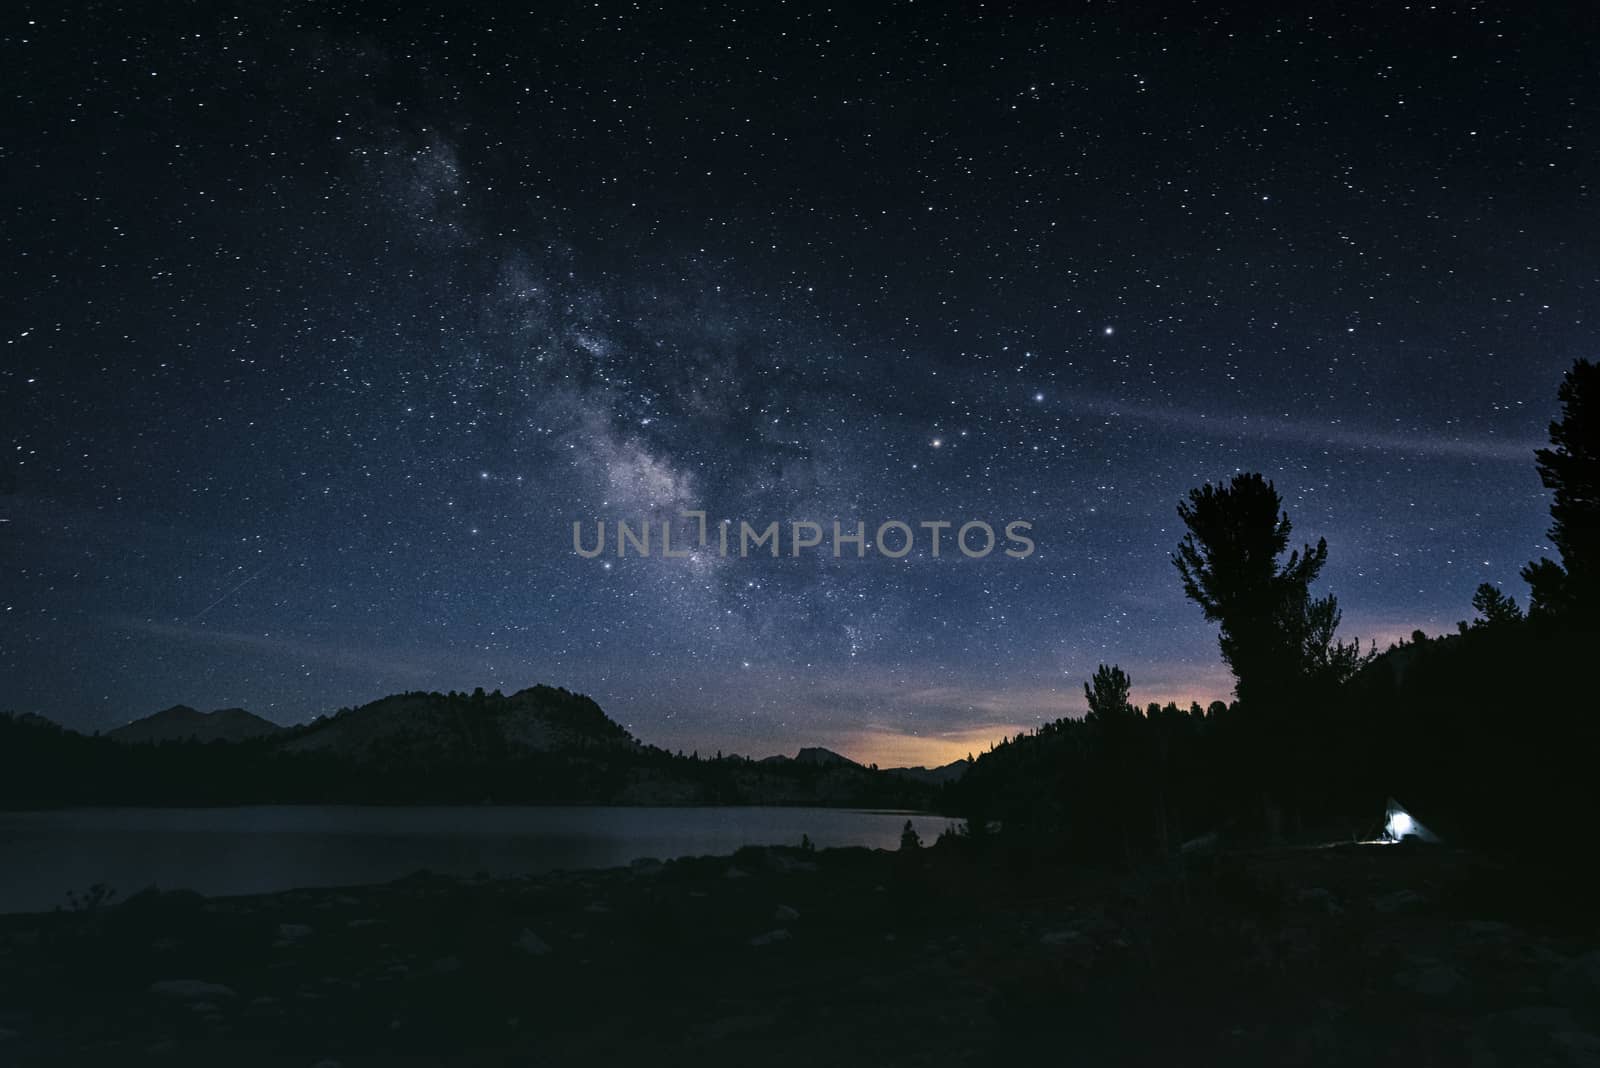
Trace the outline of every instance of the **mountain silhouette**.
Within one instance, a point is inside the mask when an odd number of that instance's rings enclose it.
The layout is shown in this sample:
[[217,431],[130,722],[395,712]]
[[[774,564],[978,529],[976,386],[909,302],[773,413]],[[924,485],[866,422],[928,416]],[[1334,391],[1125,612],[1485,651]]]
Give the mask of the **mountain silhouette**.
[[820,746],[802,747],[793,758],[782,754],[762,758],[760,764],[797,764],[818,767],[862,767],[858,763],[836,752]]
[[931,768],[920,766],[888,769],[889,773],[913,781],[935,786],[956,781],[962,778],[973,763],[965,758],[947,764]]
[[585,696],[542,684],[513,693],[411,692],[394,695],[287,728],[236,708],[205,714],[182,704],[94,738],[77,733],[33,715],[0,716],[0,805],[318,803],[529,803],[858,805],[921,808],[931,803],[936,784],[918,775],[879,771],[820,746],[760,761],[736,755],[688,756],[641,743]]
[[179,704],[106,732],[107,737],[131,743],[175,741],[237,742],[274,734],[283,730],[280,726],[241,708],[230,708],[203,713],[191,707]]
[[533,686],[506,697],[499,693],[447,694],[413,692],[389,696],[354,709],[346,709],[297,729],[283,744],[285,751],[334,754],[359,760],[414,755],[436,761],[464,761],[506,753],[548,753],[612,749],[623,752],[638,751],[639,745],[625,729],[609,718],[592,699],[555,687]]

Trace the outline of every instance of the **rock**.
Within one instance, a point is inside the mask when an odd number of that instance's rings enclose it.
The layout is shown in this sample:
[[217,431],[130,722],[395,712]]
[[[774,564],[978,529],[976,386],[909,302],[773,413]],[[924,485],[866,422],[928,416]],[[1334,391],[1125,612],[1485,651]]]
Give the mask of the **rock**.
[[1560,1006],[1526,1006],[1492,1014],[1484,1018],[1481,1025],[1483,1029],[1490,1032],[1499,1031],[1510,1033],[1536,1031],[1545,1033],[1572,1029],[1572,1019],[1569,1011]]
[[1465,978],[1454,969],[1446,965],[1432,965],[1398,973],[1394,978],[1394,984],[1398,989],[1428,1000],[1440,1001],[1454,999],[1464,995],[1467,987]]
[[1087,941],[1086,936],[1077,930],[1069,929],[1064,929],[1046,932],[1039,937],[1040,944],[1049,947],[1057,947],[1082,944]]
[[749,877],[749,873],[737,867],[730,867],[725,873],[725,877],[729,879],[741,879]]
[[277,947],[293,946],[303,941],[312,934],[313,928],[306,924],[294,923],[280,923],[277,928],[277,939],[275,943]]
[[1274,938],[1274,948],[1280,961],[1316,961],[1320,954],[1320,942],[1315,932],[1309,928],[1301,926],[1287,926],[1280,930]]
[[1411,889],[1403,889],[1372,899],[1372,905],[1379,913],[1392,914],[1413,910],[1425,904],[1427,899]]
[[1590,1025],[1600,1023],[1600,951],[1594,951],[1580,957],[1560,969],[1551,982],[1551,995],[1557,1003],[1571,1010],[1577,1018]]
[[816,872],[818,868],[815,862],[801,859],[797,859],[781,853],[769,852],[765,858],[767,866],[770,870],[780,874],[790,874],[804,872]]
[[342,1063],[336,1059],[330,1058],[323,1058],[315,1063],[311,1068],[342,1068]]
[[1500,1068],[1498,1060],[1489,1048],[1480,1034],[1472,1033],[1466,1037],[1463,1048],[1464,1059],[1462,1063],[1468,1068]]
[[1567,1065],[1593,1068],[1600,1065],[1600,1039],[1580,1027],[1566,1008],[1557,1006],[1528,1006],[1490,1015],[1480,1022],[1474,1036],[1478,1043],[1500,1062],[1509,1065]]
[[774,918],[778,923],[788,923],[798,920],[800,915],[798,911],[789,906],[780,904],[775,911]]
[[630,862],[629,869],[632,874],[646,877],[659,875],[664,868],[663,864],[659,859],[652,857],[640,857]]
[[534,956],[542,956],[551,952],[551,947],[535,933],[525,927],[520,933],[515,943],[516,947],[524,952]]
[[762,1031],[772,1027],[778,1022],[777,1017],[769,1014],[756,1015],[752,1014],[725,1017],[705,1025],[705,1035],[712,1040],[723,1040],[736,1035],[744,1035]]
[[213,1001],[220,999],[238,997],[234,990],[221,984],[191,979],[175,979],[153,982],[148,989],[148,994],[179,1001]]
[[435,960],[432,964],[432,970],[439,974],[450,974],[461,971],[463,965],[461,959],[457,956],[452,954]]
[[1344,911],[1331,892],[1321,887],[1312,887],[1301,890],[1297,896],[1298,902],[1318,908],[1330,916],[1339,915]]
[[275,1018],[284,1015],[284,1010],[277,998],[271,996],[263,995],[252,999],[245,1007],[245,1015],[254,1018]]
[[790,938],[790,932],[782,927],[753,937],[749,941],[750,946],[760,947],[786,941]]
[[1585,1031],[1570,1030],[1553,1032],[1550,1037],[1554,1045],[1565,1053],[1571,1064],[1592,1068],[1600,1065],[1600,1037]]
[[202,910],[207,906],[203,896],[193,891],[180,890],[163,892],[152,885],[134,893],[123,901],[118,910],[125,916],[137,914],[147,922],[153,919],[167,919]]

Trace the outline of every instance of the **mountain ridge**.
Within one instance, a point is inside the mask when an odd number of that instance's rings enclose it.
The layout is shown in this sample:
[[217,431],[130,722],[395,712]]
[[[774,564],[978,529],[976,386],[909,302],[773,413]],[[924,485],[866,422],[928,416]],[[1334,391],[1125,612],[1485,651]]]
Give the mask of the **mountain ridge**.
[[106,732],[106,737],[129,743],[150,743],[166,741],[235,742],[276,734],[285,730],[283,726],[240,708],[226,708],[204,713],[184,704],[177,704]]
[[[283,725],[241,708],[221,709],[205,714],[181,703],[105,732],[103,736],[132,744],[168,741],[239,741],[276,735],[282,748],[291,752],[330,752],[359,757],[427,748],[437,755],[469,756],[499,743],[470,724],[456,723],[449,728],[428,719],[451,717],[450,701],[478,702],[511,746],[537,752],[612,745],[635,750],[650,748],[609,717],[590,696],[537,683],[508,695],[477,689],[470,695],[463,692],[405,691],[318,716],[306,723]],[[796,764],[823,768],[853,767],[865,770],[870,766],[821,745],[799,747],[794,757],[783,754],[746,758],[762,765]],[[924,784],[935,785],[959,778],[969,761],[959,760],[936,768],[900,767],[879,770]],[[244,726],[243,716],[261,729],[224,736],[223,722]],[[199,725],[216,722],[208,733]]]
[[587,696],[548,686],[533,686],[513,694],[416,691],[396,694],[286,728],[238,709],[204,714],[181,704],[101,735],[84,735],[30,714],[0,716],[0,805],[120,804],[443,803],[676,805],[819,805],[927,809],[942,786],[917,771],[904,774],[865,766],[822,746],[802,747],[795,757],[687,756],[638,741]]

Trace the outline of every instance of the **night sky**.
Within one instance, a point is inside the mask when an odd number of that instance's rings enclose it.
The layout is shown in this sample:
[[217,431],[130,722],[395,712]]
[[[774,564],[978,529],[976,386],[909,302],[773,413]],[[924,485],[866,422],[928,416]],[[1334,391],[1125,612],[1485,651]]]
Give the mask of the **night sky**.
[[[1300,539],[1328,538],[1324,579],[1362,642],[1453,629],[1482,580],[1527,600],[1517,569],[1545,553],[1548,499],[1533,467],[1565,368],[1596,353],[1596,29],[1581,5],[1516,16],[1509,5],[1353,5],[1266,20],[1184,7],[1085,5],[1071,18],[974,5],[534,5],[534,13],[340,4],[265,6],[36,4],[0,15],[3,300],[0,304],[0,707],[101,730],[169,705],[240,706],[286,723],[400,691],[559,685],[588,694],[645,742],[761,755],[816,743],[883,764],[945,761],[1083,707],[1081,683],[1104,660],[1131,672],[1136,702],[1227,698],[1232,682],[1168,558],[1181,534],[1174,506],[1190,487],[1252,469],[1276,480]],[[1032,521],[1033,556],[865,558],[785,558],[582,559],[572,551],[572,520],[667,517],[695,507],[738,522],[938,520]]]

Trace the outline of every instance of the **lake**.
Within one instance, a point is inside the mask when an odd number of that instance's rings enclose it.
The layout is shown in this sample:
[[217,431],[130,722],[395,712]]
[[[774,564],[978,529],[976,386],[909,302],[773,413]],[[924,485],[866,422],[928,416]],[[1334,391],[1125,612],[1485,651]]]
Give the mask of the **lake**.
[[188,809],[99,808],[0,814],[0,912],[45,911],[67,903],[67,896],[101,882],[116,890],[118,901],[148,886],[230,895],[385,882],[421,869],[462,876],[484,872],[501,876],[625,865],[635,858],[727,854],[744,845],[798,845],[804,834],[820,847],[857,846],[894,849],[908,817],[930,844],[950,820],[927,814],[818,808],[722,807],[483,806],[479,807],[259,806]]

